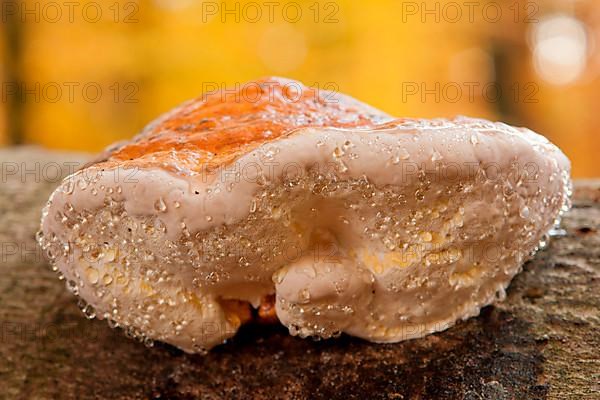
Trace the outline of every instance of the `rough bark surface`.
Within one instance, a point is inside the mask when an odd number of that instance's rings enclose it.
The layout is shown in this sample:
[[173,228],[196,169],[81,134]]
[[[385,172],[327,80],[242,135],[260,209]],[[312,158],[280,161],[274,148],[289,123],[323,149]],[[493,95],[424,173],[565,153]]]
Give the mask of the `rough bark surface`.
[[576,184],[573,209],[563,219],[564,236],[554,238],[546,249],[538,253],[512,282],[506,301],[483,309],[480,316],[458,324],[445,332],[398,344],[378,345],[347,337],[318,342],[291,337],[284,328],[247,326],[232,341],[215,349],[205,356],[185,354],[169,346],[158,344],[151,348],[129,339],[120,331],[110,329],[105,322],[85,319],[78,309],[75,299],[47,266],[34,241],[42,206],[57,183],[56,172],[66,173],[85,160],[85,156],[22,148],[0,150],[1,171],[0,198],[0,398],[17,399],[354,399],[600,399],[600,180],[581,181]]

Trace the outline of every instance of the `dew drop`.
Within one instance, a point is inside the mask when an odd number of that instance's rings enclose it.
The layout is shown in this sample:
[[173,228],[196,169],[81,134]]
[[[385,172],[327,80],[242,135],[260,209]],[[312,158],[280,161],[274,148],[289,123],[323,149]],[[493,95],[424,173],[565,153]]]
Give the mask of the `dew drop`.
[[308,303],[310,300],[310,294],[309,290],[305,288],[300,291],[299,296],[303,304],[304,303]]
[[68,194],[72,194],[74,190],[75,184],[74,186],[74,182],[72,178],[69,178],[65,183],[62,189],[64,193]]
[[161,212],[165,212],[167,208],[166,204],[161,196],[154,204],[154,207],[156,211]]
[[109,274],[104,274],[102,278],[102,283],[106,286],[111,284],[113,280],[112,276]]
[[94,285],[95,284],[97,284],[99,280],[99,275],[98,271],[94,268],[90,266],[86,270],[86,274],[89,282]]
[[398,153],[398,157],[403,160],[406,160],[410,158],[410,154],[409,153],[404,147],[400,147]]
[[93,319],[96,317],[96,313],[94,307],[88,304],[82,310],[83,313],[87,319]]
[[419,189],[415,191],[415,199],[418,201],[423,201],[425,197],[424,192],[420,189]]
[[422,232],[420,236],[423,241],[426,242],[431,242],[433,237],[431,233],[432,232],[425,231],[427,232]]

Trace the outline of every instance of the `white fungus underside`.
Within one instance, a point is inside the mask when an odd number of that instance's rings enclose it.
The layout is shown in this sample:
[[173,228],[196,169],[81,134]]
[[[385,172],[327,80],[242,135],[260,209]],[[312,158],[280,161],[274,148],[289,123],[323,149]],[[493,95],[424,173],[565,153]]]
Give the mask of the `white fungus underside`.
[[[235,169],[218,173],[206,180],[181,178],[159,170],[140,171],[134,183],[106,170],[100,174],[75,175],[56,191],[44,213],[40,242],[71,289],[83,299],[83,308],[88,316],[108,319],[140,339],[165,341],[190,352],[203,351],[234,335],[240,323],[236,315],[222,307],[224,299],[239,299],[257,306],[262,296],[275,293],[278,318],[294,334],[329,338],[343,332],[377,342],[394,342],[446,329],[458,320],[478,314],[480,308],[503,296],[504,290],[527,257],[534,252],[568,201],[568,162],[558,149],[536,135],[495,124],[468,132],[452,126],[417,133],[401,130],[376,132],[307,129],[259,148],[237,161],[241,179],[236,179]],[[242,175],[249,163],[258,163],[264,173],[255,180]]]

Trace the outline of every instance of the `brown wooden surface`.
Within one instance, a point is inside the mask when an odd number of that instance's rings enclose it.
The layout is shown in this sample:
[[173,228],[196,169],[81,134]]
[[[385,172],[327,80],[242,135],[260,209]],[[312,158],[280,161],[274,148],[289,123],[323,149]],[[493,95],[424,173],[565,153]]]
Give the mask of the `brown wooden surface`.
[[56,170],[69,172],[69,161],[83,161],[84,157],[25,148],[0,150],[0,243],[2,252],[0,263],[0,398],[13,399],[239,399],[530,399],[600,399],[600,180],[581,181],[576,184],[574,207],[563,219],[566,235],[552,240],[548,248],[540,252],[513,281],[504,302],[484,309],[479,317],[461,323],[445,332],[398,344],[378,345],[347,337],[319,342],[290,337],[284,328],[247,327],[229,343],[215,349],[206,356],[191,356],[165,345],[158,344],[150,348],[127,338],[121,331],[110,329],[105,322],[85,319],[77,307],[75,299],[47,266],[34,243],[41,207],[56,184]]

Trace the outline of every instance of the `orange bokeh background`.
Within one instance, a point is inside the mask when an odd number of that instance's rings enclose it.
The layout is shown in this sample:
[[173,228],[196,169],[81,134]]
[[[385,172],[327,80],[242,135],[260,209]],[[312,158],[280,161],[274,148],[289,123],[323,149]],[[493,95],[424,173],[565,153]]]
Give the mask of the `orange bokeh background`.
[[388,1],[198,1],[188,0],[80,1],[70,9],[61,1],[4,1],[2,8],[2,35],[0,39],[0,76],[3,83],[0,107],[0,145],[37,144],[49,148],[96,151],[119,139],[129,138],[160,113],[214,86],[232,86],[263,76],[275,75],[293,78],[313,86],[342,91],[397,116],[426,117],[449,117],[460,114],[500,120],[534,129],[559,145],[572,160],[574,177],[600,176],[598,129],[600,125],[600,4],[596,1]]

